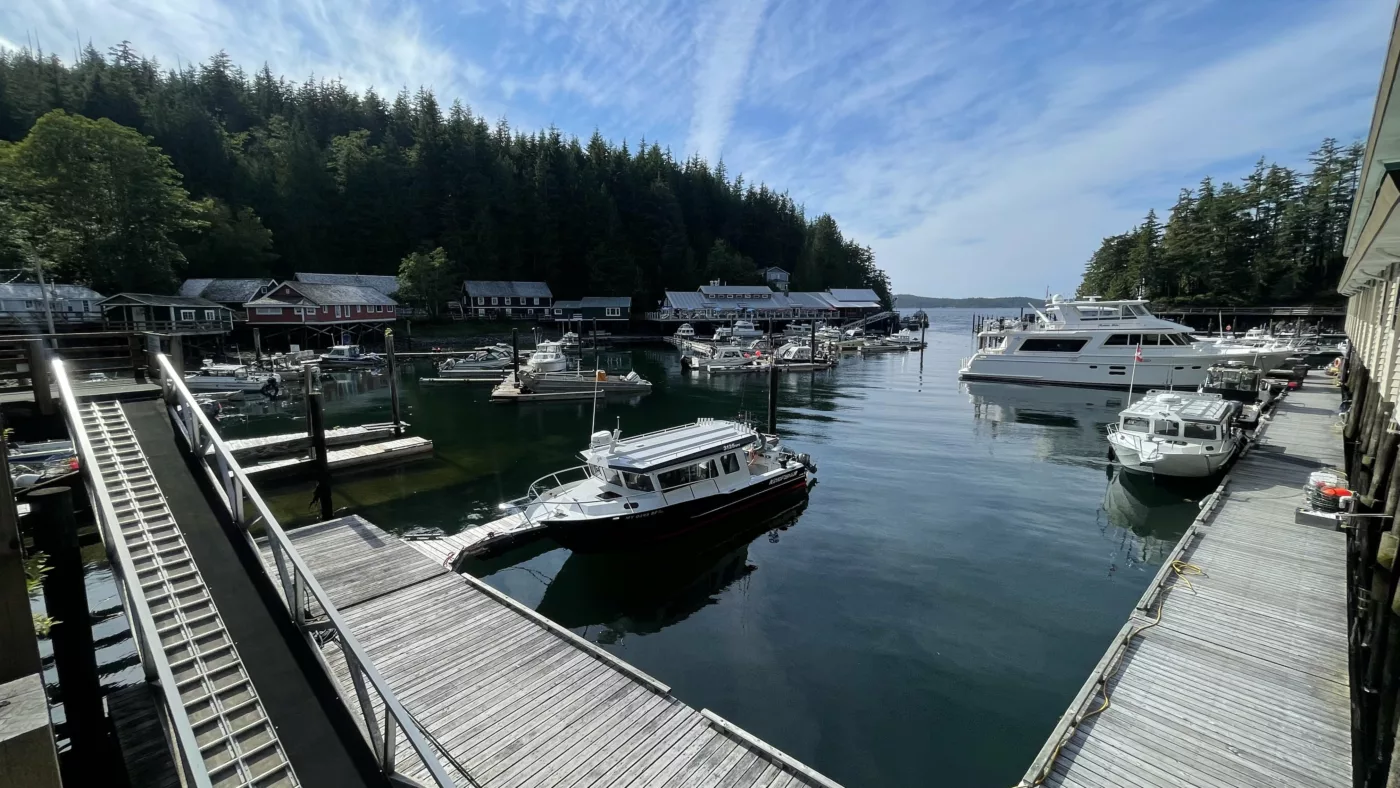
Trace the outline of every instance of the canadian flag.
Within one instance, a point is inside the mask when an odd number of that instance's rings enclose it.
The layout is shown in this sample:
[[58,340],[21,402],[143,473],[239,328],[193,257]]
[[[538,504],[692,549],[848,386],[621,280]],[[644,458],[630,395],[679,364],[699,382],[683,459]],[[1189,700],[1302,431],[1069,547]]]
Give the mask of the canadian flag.
[[1141,349],[1141,345],[1137,344],[1135,351],[1135,362],[1142,362],[1143,360]]

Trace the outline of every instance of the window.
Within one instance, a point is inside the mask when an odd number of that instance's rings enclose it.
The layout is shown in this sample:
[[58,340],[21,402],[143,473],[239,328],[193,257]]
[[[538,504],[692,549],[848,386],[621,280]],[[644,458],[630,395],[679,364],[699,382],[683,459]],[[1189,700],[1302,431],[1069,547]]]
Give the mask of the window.
[[721,464],[723,468],[725,474],[737,473],[740,469],[740,462],[735,454],[730,453],[721,456]]
[[491,306],[495,306],[499,305],[499,298],[497,297],[491,297]]
[[654,492],[655,489],[650,476],[646,474],[636,474],[627,472],[623,472],[621,475],[625,487],[631,490],[642,492]]
[[484,304],[484,297],[478,297],[476,298],[476,302],[479,306],[480,305]]
[[1187,421],[1183,425],[1182,437],[1207,440],[1214,440],[1218,438],[1217,425],[1204,423]]
[[1139,417],[1126,417],[1122,419],[1121,429],[1125,431],[1132,432],[1144,433],[1148,432],[1149,427],[1149,423],[1148,419]]
[[25,300],[25,309],[36,309],[36,302],[32,300]]
[[605,310],[605,316],[612,317],[616,317],[620,316],[621,312],[620,308],[614,307],[607,307]]
[[663,491],[691,484],[718,476],[718,469],[714,459],[709,461],[664,471],[656,475]]
[[485,309],[478,308],[477,313],[478,317],[484,317],[486,313]]
[[1022,342],[1019,351],[1026,352],[1049,352],[1072,353],[1080,351],[1087,343],[1088,339],[1058,338],[1029,338]]
[[334,313],[335,317],[339,318],[344,316],[342,306],[340,305],[334,305]]
[[528,315],[532,316],[535,315],[535,311],[537,311],[533,308],[531,308],[527,310]]
[[1158,420],[1154,422],[1154,434],[1162,436],[1170,436],[1174,437],[1178,434],[1177,423],[1169,420]]
[[537,296],[532,299],[532,304],[536,306],[540,305],[540,300]]
[[557,308],[553,310],[553,314],[557,316],[562,315],[562,309]]
[[1183,344],[1189,344],[1194,343],[1198,341],[1195,337],[1189,334],[1179,334],[1178,337],[1182,340]]
[[1116,320],[1120,318],[1121,314],[1119,308],[1115,306],[1113,307],[1081,307],[1079,311],[1082,320]]
[[216,315],[216,310],[210,309],[205,309],[204,312],[204,320],[212,322],[218,319]]
[[195,310],[191,309],[182,309],[180,312],[180,320],[185,321],[195,321]]

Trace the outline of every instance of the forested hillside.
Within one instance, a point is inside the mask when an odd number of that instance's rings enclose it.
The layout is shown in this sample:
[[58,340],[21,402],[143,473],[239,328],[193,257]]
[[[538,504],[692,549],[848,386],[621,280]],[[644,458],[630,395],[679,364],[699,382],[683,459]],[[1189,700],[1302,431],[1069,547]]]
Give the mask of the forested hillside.
[[220,52],[202,64],[170,72],[123,44],[104,55],[89,47],[75,65],[26,51],[0,53],[0,199],[0,267],[14,268],[38,257],[65,280],[88,282],[109,293],[124,289],[171,290],[183,276],[288,276],[295,271],[397,274],[403,259],[445,259],[451,278],[547,280],[558,296],[633,294],[650,308],[665,289],[691,289],[715,277],[733,284],[761,282],[760,268],[777,265],[792,273],[792,288],[872,287],[890,303],[888,281],[868,248],[844,237],[830,215],[808,218],[788,195],[695,158],[679,160],[655,141],[616,144],[596,134],[585,143],[552,129],[528,133],[482,118],[460,103],[443,109],[432,92],[357,93],[335,80],[289,81],[263,68],[249,75]]
[[1140,289],[1155,302],[1183,304],[1292,304],[1336,299],[1335,288],[1344,263],[1343,242],[1363,151],[1360,142],[1342,148],[1330,137],[1310,156],[1311,170],[1305,174],[1261,160],[1239,186],[1228,181],[1218,185],[1208,176],[1194,189],[1183,189],[1164,226],[1151,210],[1140,225],[1121,235],[1106,237],[1087,265],[1079,293],[1110,298],[1134,297]]

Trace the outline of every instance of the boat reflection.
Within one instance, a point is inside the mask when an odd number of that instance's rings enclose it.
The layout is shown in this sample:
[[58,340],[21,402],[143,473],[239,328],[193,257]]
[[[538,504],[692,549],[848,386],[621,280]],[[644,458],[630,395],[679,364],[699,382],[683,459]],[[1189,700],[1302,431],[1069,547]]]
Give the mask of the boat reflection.
[[672,540],[648,549],[628,552],[571,554],[546,588],[536,611],[563,626],[574,629],[601,625],[602,629],[594,638],[601,643],[615,643],[627,634],[652,634],[682,621],[707,606],[718,602],[718,595],[758,570],[749,560],[749,544],[766,533],[771,542],[778,542],[780,532],[794,525],[807,505],[804,500],[786,499],[753,516],[737,518],[722,531]]
[[1042,428],[1036,443],[1039,456],[1052,463],[1101,467],[1107,462],[1106,427],[1117,422],[1119,412],[1128,405],[1129,398],[1126,392],[1083,388],[979,382],[965,382],[964,386],[971,399],[976,420],[990,425],[994,438],[1001,430],[1016,424]]
[[1118,470],[1112,478],[1105,493],[1101,513],[1104,518],[1103,533],[1118,542],[1128,564],[1145,564],[1155,567],[1164,560],[1199,513],[1199,502],[1214,489],[1216,483],[1207,480],[1202,484],[1183,485],[1179,483],[1168,485],[1157,483],[1150,477]]

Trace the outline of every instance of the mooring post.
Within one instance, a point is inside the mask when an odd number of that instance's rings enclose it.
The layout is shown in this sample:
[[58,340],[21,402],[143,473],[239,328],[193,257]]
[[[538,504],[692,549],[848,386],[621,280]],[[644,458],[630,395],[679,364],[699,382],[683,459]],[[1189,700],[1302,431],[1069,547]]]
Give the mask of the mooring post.
[[518,328],[512,328],[512,371],[517,389],[521,388],[519,364],[519,350],[518,346],[519,334]]
[[814,320],[811,325],[810,330],[810,342],[812,358],[813,363],[817,360],[816,320]]
[[31,517],[36,548],[47,554],[49,570],[42,579],[46,609],[50,618],[55,619],[51,632],[55,664],[67,719],[66,727],[77,760],[102,758],[104,734],[104,714],[79,542],[71,489],[65,485],[34,491],[28,497],[33,507]]
[[598,372],[601,368],[600,359],[600,350],[598,340],[598,329],[597,318],[592,318],[592,340],[595,358],[595,379]]
[[399,390],[398,372],[393,329],[385,329],[385,341],[388,365],[388,371],[391,401],[391,411],[395,436],[402,436],[402,430]]
[[769,369],[768,414],[768,425],[770,434],[777,435],[777,412],[778,390],[778,370],[772,359],[770,359]]
[[311,439],[314,455],[315,471],[317,482],[315,496],[320,502],[321,517],[323,521],[333,519],[332,485],[326,439],[324,417],[322,406],[322,393],[318,391],[307,391],[308,407],[308,421],[311,432]]
[[49,380],[48,350],[42,340],[29,340],[27,344],[27,360],[34,399],[41,414],[46,415],[52,415],[56,412]]

